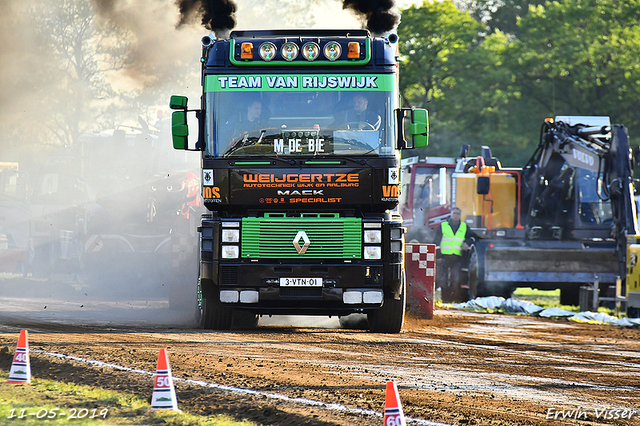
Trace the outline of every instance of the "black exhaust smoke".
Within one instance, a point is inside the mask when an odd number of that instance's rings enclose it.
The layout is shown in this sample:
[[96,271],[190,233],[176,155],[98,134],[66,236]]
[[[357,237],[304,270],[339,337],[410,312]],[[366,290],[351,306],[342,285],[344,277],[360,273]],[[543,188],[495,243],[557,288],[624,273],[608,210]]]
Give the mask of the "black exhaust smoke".
[[186,23],[191,22],[201,15],[201,23],[207,29],[215,33],[218,38],[228,38],[229,32],[236,26],[236,19],[235,15],[237,8],[236,4],[231,0],[177,0],[177,4],[180,14],[180,19],[177,25],[178,28]]
[[[175,0],[181,14],[177,27],[193,21],[201,15],[202,24],[205,28],[215,33],[218,38],[228,38],[228,34],[236,26],[236,19],[235,15],[237,7],[233,0]],[[366,28],[376,35],[381,35],[394,29],[400,23],[400,14],[394,10],[395,0],[343,0],[343,9],[351,10],[365,22]],[[104,2],[109,2],[112,0],[98,0]]]
[[102,16],[110,16],[114,9],[114,1],[116,0],[95,0],[95,4],[97,8],[98,14]]
[[395,0],[343,0],[343,9],[351,10],[364,19],[366,27],[375,35],[382,35],[387,32],[393,30],[400,23],[400,16],[398,12],[392,9],[395,5]]

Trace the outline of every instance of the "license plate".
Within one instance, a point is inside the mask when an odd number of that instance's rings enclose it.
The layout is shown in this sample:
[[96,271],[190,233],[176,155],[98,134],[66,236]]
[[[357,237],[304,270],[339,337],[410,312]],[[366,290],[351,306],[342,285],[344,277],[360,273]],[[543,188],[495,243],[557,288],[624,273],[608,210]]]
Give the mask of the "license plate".
[[323,283],[322,278],[319,277],[307,278],[282,277],[280,279],[280,287],[322,287]]

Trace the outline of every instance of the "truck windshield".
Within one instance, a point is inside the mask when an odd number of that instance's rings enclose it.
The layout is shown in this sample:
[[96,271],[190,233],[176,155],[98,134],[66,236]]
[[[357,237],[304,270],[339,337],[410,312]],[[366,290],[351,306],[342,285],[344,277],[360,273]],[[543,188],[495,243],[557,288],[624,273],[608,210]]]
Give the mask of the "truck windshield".
[[281,157],[310,156],[389,156],[394,155],[393,113],[397,102],[392,91],[343,90],[339,91],[300,91],[284,90],[280,91],[222,91],[206,93],[205,102],[207,117],[205,129],[206,141],[205,155],[217,157],[252,156],[276,156]]

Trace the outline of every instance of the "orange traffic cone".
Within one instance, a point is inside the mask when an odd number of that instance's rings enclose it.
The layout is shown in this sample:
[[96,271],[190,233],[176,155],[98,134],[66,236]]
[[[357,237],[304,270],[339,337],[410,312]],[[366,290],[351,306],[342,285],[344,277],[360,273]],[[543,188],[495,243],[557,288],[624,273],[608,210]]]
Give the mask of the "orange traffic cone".
[[176,412],[182,412],[178,408],[176,395],[169,362],[165,349],[160,349],[154,383],[154,388],[151,401],[151,409],[146,414],[156,410],[168,410]]
[[406,426],[406,423],[396,385],[393,381],[387,382],[386,390],[385,405],[383,423],[384,426]]
[[31,382],[30,360],[29,355],[28,338],[28,334],[27,330],[21,330],[8,379],[5,383],[16,384],[30,384]]

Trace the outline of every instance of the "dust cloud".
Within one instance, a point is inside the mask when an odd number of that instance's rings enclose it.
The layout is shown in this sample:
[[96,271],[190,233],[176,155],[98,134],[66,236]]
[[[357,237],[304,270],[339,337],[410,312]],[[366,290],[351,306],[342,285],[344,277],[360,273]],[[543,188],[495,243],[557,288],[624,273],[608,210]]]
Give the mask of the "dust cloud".
[[[62,322],[67,323],[191,327],[197,324],[197,224],[204,209],[198,199],[200,174],[198,153],[173,151],[168,133],[169,122],[168,99],[171,94],[186,94],[194,105],[200,97],[200,38],[212,31],[255,28],[361,28],[382,11],[383,22],[397,24],[396,13],[388,10],[394,2],[342,2],[338,0],[266,0],[259,6],[249,0],[211,2],[223,7],[205,10],[205,29],[195,16],[201,12],[199,1],[151,0],[96,0],[92,3],[77,1],[78,7],[94,7],[82,25],[61,28],[60,23],[71,18],[47,0],[27,2],[12,0],[0,2],[0,205],[0,318],[4,321]],[[75,59],[74,50],[52,43],[53,37],[97,27],[110,31],[111,37],[87,39],[80,50],[100,47],[98,60],[92,65]],[[226,19],[212,20],[211,13],[226,9]],[[383,6],[356,11],[358,4]]]

